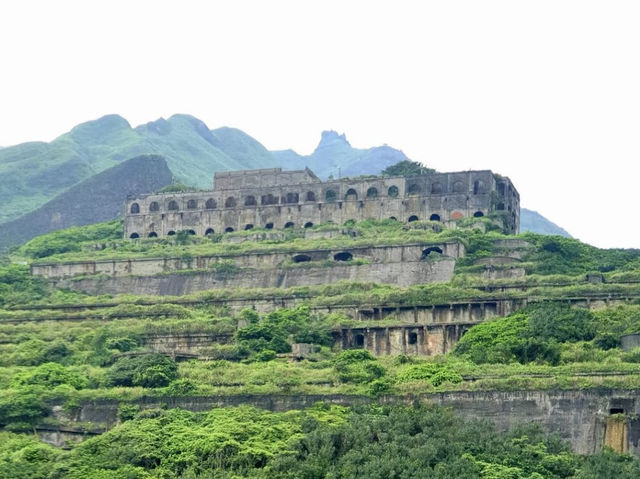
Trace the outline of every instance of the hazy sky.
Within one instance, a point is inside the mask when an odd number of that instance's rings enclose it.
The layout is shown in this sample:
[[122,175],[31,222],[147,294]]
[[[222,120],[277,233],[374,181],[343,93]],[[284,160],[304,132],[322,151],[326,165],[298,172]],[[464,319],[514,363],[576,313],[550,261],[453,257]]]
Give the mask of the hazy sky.
[[521,195],[522,205],[538,211],[584,241],[600,246],[640,247],[639,197],[640,171],[640,2],[635,1],[386,1],[142,1],[17,1],[0,3],[0,146],[33,140],[50,140],[78,123],[116,112],[135,125],[177,113],[191,113],[212,127],[229,126],[240,128],[271,149],[293,148],[303,154],[312,152],[324,128],[344,132],[354,147],[367,147],[387,143],[437,170],[491,169],[512,178]]

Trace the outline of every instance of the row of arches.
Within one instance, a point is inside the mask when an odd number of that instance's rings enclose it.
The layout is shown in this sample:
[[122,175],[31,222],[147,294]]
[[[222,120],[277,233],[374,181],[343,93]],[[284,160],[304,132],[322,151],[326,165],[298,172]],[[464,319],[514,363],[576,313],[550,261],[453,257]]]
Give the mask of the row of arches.
[[[429,215],[429,221],[441,221],[441,216],[436,213]],[[418,221],[421,219],[416,215],[412,215],[407,218],[407,222],[413,222]],[[294,222],[290,221],[284,224],[285,229],[293,228],[296,226]],[[482,211],[477,211],[473,213],[473,217],[477,218],[485,216]],[[463,217],[462,213],[456,212],[452,215],[452,219],[460,219]],[[270,230],[274,228],[274,223],[270,222],[265,224],[264,229]],[[207,236],[215,233],[214,228],[207,228],[204,235]],[[303,228],[310,228],[314,226],[314,222],[307,222],[303,224]],[[138,233],[135,232],[130,234],[130,239],[137,239],[141,237]],[[245,225],[244,230],[250,230],[254,228],[253,224],[249,223]],[[234,227],[227,227],[223,232],[228,233],[235,231]],[[154,238],[158,237],[157,233],[152,231],[148,235],[149,238]],[[168,237],[176,234],[175,230],[170,230],[167,234]],[[197,233],[192,229],[186,230],[189,234],[195,235]],[[344,224],[355,223],[355,220],[347,220]],[[397,217],[391,216],[389,219],[397,221]]]
[[[300,194],[296,192],[290,192],[280,197],[270,194],[260,196],[260,205],[286,204],[296,204],[300,202]],[[424,192],[422,183],[414,182],[407,186],[407,195],[419,195]],[[451,193],[463,193],[467,190],[463,181],[455,181],[451,187]],[[481,194],[487,192],[483,181],[475,180],[473,190],[473,194]],[[324,201],[329,202],[337,201],[338,196],[335,190],[329,189],[324,192]],[[353,188],[349,188],[345,194],[344,201],[358,200],[358,192]],[[430,185],[430,194],[443,194],[443,185],[437,181]],[[374,199],[380,196],[377,187],[369,187],[365,195],[366,199]],[[253,195],[247,195],[243,202],[244,206],[258,206],[258,199]],[[187,200],[186,210],[197,210],[202,200],[192,199]],[[232,208],[238,206],[238,200],[234,197],[227,197],[224,202],[224,208]],[[387,196],[394,198],[399,196],[399,190],[397,186],[393,185],[387,189]],[[170,200],[167,204],[167,211],[177,211],[181,208],[176,200]],[[204,203],[204,209],[217,209],[217,203],[215,199],[209,198]],[[317,201],[315,192],[309,190],[303,197],[305,202],[313,202]],[[130,205],[130,214],[139,214],[141,210],[139,203],[135,202]],[[149,205],[149,212],[160,212],[160,204],[156,201],[152,201]]]

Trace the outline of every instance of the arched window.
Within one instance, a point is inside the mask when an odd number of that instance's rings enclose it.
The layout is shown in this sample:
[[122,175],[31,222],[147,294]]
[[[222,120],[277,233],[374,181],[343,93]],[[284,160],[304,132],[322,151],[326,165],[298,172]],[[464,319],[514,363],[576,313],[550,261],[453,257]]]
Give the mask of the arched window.
[[408,222],[411,222],[418,221],[418,216],[414,215],[413,215],[408,218]]
[[294,227],[294,223],[292,222],[287,222],[286,224],[285,222],[284,228],[292,228]]
[[483,217],[484,215],[485,214],[481,211],[477,211],[472,215],[477,218],[479,217]]
[[159,206],[158,202],[154,201],[150,203],[149,207],[149,211],[151,212],[155,212],[159,211]]
[[393,216],[392,216],[388,219],[395,221],[397,221],[397,218]]
[[156,232],[150,232],[148,235],[149,238],[157,238],[157,236],[158,236]]
[[300,254],[296,255],[292,258],[295,264],[296,263],[307,262],[311,261],[311,257],[307,255],[303,254]]
[[195,230],[191,229],[187,230],[187,233],[190,235],[194,235],[196,234]]
[[213,198],[209,198],[206,202],[205,204],[205,208],[208,209],[215,209],[217,206],[216,202]]
[[168,210],[173,211],[175,211],[179,209],[178,203],[174,200],[170,200],[168,204]]
[[172,236],[176,234],[175,231],[171,230],[167,233],[168,236]]
[[214,234],[214,229],[212,228],[207,228],[205,232],[205,236],[211,235]]
[[377,198],[378,194],[378,192],[377,188],[373,187],[371,187],[367,190],[366,195],[366,197],[369,198]]
[[441,221],[441,219],[440,215],[434,213],[434,214],[431,215],[429,219],[431,220],[429,221]]
[[197,207],[197,200],[193,199],[189,199],[187,203],[187,209],[196,209]]
[[245,206],[253,206],[257,205],[257,203],[255,197],[251,195],[250,195],[245,198]]
[[413,183],[408,186],[407,193],[410,195],[416,195],[420,194],[422,189],[421,188],[420,184],[416,183]]
[[231,227],[227,227],[225,230],[225,233],[230,233],[234,231],[235,230]]
[[313,191],[310,191],[306,193],[306,201],[310,202],[315,201],[316,201],[315,194]]
[[397,186],[393,185],[394,186],[389,187],[388,192],[388,196],[396,198],[399,194],[399,190]]
[[453,184],[452,188],[454,193],[463,193],[465,188],[464,189],[464,185],[462,181],[455,181]]
[[265,225],[265,229],[273,229],[274,225],[273,223],[268,223]]
[[434,182],[436,183],[432,183],[431,188],[431,193],[434,194],[442,194],[443,190],[442,184],[438,182]]
[[485,193],[485,187],[484,182],[480,180],[476,180],[474,183],[474,195],[481,194]]
[[130,213],[134,214],[138,214],[140,212],[140,208],[138,203],[132,203],[130,209]]
[[130,235],[130,239],[137,239],[139,238],[139,234],[134,232]]
[[304,224],[304,228],[309,228],[313,227],[313,223],[312,222],[308,222]]
[[328,202],[334,202],[336,199],[336,195],[335,191],[331,190],[327,190],[325,194],[325,200]]
[[298,203],[299,201],[299,194],[297,193],[287,193],[285,197],[283,202],[289,204]]
[[246,230],[250,230],[254,228],[254,225],[252,224],[246,224],[244,229]]
[[229,208],[234,207],[236,206],[236,202],[235,198],[231,197],[228,197],[225,201],[225,207]]
[[357,200],[357,193],[355,189],[351,188],[349,189],[348,189],[345,196],[345,200]]
[[261,204],[263,205],[267,205],[278,204],[279,201],[277,197],[272,194],[266,194],[268,195],[263,195],[261,198]]
[[334,255],[334,260],[337,261],[348,261],[352,260],[353,256],[350,252],[349,252],[343,251],[345,252],[340,252]]
[[432,253],[436,253],[440,255],[441,255],[443,254],[443,250],[436,246],[434,247],[430,247],[423,250],[421,259],[424,260],[428,258]]

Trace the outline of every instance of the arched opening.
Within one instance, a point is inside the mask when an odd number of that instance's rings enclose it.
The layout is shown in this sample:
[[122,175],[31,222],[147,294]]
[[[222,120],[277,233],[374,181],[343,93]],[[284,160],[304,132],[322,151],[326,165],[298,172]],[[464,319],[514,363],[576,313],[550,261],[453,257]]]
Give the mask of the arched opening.
[[244,229],[246,230],[250,230],[254,228],[254,225],[252,224],[246,224]]
[[263,195],[261,198],[261,204],[264,205],[269,205],[278,204],[279,201],[277,197],[272,194],[266,194],[268,195]]
[[393,216],[392,216],[388,219],[395,221],[397,221],[397,218]]
[[485,187],[484,182],[480,180],[476,180],[475,182],[474,180],[474,192],[473,190],[474,195],[481,194],[485,193]]
[[230,208],[230,207],[234,207],[236,206],[236,202],[235,198],[231,197],[228,197],[225,201],[225,207]]
[[225,230],[225,233],[230,233],[234,231],[235,230],[231,227],[227,227]]
[[349,189],[348,189],[345,196],[345,200],[357,200],[357,193],[355,189],[351,188]]
[[150,232],[148,235],[149,238],[157,238],[157,236],[158,236],[156,232]]
[[498,203],[496,207],[497,210],[503,211],[505,208],[505,207],[504,203]]
[[485,216],[483,215],[485,214],[481,211],[477,211],[472,215],[477,218]]
[[215,200],[213,198],[209,198],[206,202],[205,204],[205,208],[208,209],[215,209],[217,205]]
[[284,228],[292,228],[294,227],[294,223],[292,222],[287,222],[286,224],[285,222]]
[[343,251],[345,252],[340,252],[334,255],[334,260],[337,261],[348,261],[352,260],[353,256],[350,252],[349,252]]
[[167,233],[168,236],[172,236],[176,234],[175,231],[171,230]]
[[139,234],[134,232],[130,235],[130,239],[137,239],[139,238]]
[[443,254],[443,250],[440,248],[436,246],[432,247],[429,247],[423,250],[421,259],[424,260],[428,258],[430,254],[435,253],[439,254]]
[[418,334],[415,332],[410,332],[408,336],[408,344],[413,345],[417,344],[418,340]]
[[310,202],[315,201],[316,201],[315,194],[313,191],[310,191],[306,193],[306,201]]
[[356,221],[353,219],[347,219],[343,224],[343,225],[348,227],[352,227],[356,225]]
[[458,220],[463,218],[464,216],[461,212],[457,211],[454,211],[451,215],[451,219],[454,220]]
[[438,182],[436,182],[431,185],[431,193],[434,194],[442,194],[443,191],[442,184]]
[[256,206],[257,204],[255,197],[252,195],[250,195],[245,198],[245,203],[244,201],[245,206]]
[[299,254],[294,256],[293,255],[293,259],[294,263],[308,262],[311,261],[311,257],[307,255],[303,254]]
[[291,204],[300,202],[299,201],[299,194],[297,193],[287,193],[285,197],[283,202],[287,204]]
[[312,222],[308,222],[304,224],[304,228],[309,228],[313,227],[313,223]]
[[132,203],[130,209],[130,213],[134,214],[138,214],[140,211],[140,207],[138,203]]
[[265,229],[273,229],[274,225],[273,223],[268,223],[265,225]]
[[429,221],[441,221],[441,218],[439,214],[435,214],[435,213],[431,215],[429,219],[431,220]]
[[178,204],[175,200],[171,200],[168,204],[168,210],[174,211],[179,209]]
[[360,348],[364,347],[365,339],[364,335],[362,334],[356,334],[354,337],[354,345],[359,348]]
[[149,211],[151,212],[155,212],[159,211],[159,206],[158,202],[154,201],[150,203],[149,207]]
[[414,215],[413,215],[408,218],[408,222],[411,222],[418,221],[418,216]]
[[454,193],[463,193],[464,191],[464,185],[462,181],[455,181],[452,188]]
[[396,198],[399,194],[399,190],[398,187],[394,185],[388,188],[388,196]]
[[334,202],[336,199],[336,195],[335,191],[331,190],[327,190],[325,194],[325,200],[328,202]]
[[187,203],[187,209],[196,209],[197,207],[197,200],[193,199],[189,199]]
[[195,230],[191,229],[187,230],[187,233],[190,235],[196,235],[196,234]]
[[366,195],[366,197],[369,198],[377,198],[378,194],[378,192],[377,188],[373,187],[371,187],[367,190]]
[[205,236],[206,236],[214,234],[214,229],[212,228],[207,228],[205,232]]
[[420,185],[417,183],[413,183],[408,186],[407,193],[410,195],[416,195],[420,194],[422,189]]

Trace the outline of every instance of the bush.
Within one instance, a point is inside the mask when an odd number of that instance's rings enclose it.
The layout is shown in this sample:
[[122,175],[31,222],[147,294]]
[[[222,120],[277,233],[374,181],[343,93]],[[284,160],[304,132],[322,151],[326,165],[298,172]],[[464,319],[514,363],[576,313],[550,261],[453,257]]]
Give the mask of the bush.
[[111,366],[106,376],[109,386],[139,386],[153,388],[166,386],[172,381],[177,378],[177,366],[174,360],[163,355],[158,354],[121,358],[115,364]]
[[75,389],[84,389],[87,385],[87,379],[81,375],[57,363],[46,363],[15,375],[12,381],[13,387],[30,386],[41,386],[44,388],[53,388],[60,385],[68,385]]
[[272,350],[266,349],[255,354],[254,358],[256,361],[267,362],[276,359],[276,352]]

